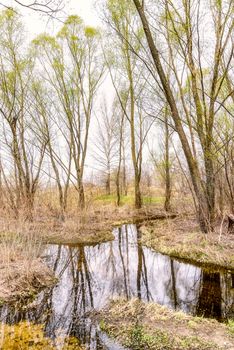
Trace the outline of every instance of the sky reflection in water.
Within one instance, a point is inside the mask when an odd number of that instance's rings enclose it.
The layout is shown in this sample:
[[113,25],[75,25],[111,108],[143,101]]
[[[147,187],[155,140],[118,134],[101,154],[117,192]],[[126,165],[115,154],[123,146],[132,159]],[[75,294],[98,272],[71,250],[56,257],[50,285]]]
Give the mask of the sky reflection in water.
[[94,308],[98,310],[105,306],[109,300],[119,296],[128,298],[137,297],[145,301],[153,301],[166,306],[175,310],[179,310],[196,315],[216,318],[220,320],[233,317],[233,275],[227,272],[207,272],[196,266],[179,262],[169,257],[155,252],[143,246],[139,240],[140,234],[135,225],[125,225],[114,230],[115,240],[95,246],[79,246],[75,247],[52,245],[48,246],[44,254],[47,263],[54,271],[59,280],[58,284],[54,287],[42,292],[36,302],[36,308],[19,311],[3,307],[1,311],[1,320],[12,323],[25,319],[45,324],[45,333],[51,337],[56,338],[59,328],[66,335],[75,336],[81,339],[89,349],[120,349],[114,344],[84,315]]

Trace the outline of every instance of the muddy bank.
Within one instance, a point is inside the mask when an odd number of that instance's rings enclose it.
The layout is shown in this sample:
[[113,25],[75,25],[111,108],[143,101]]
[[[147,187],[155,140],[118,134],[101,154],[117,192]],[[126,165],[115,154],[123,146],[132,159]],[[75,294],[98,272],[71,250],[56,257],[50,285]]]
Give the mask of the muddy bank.
[[140,227],[142,244],[159,252],[197,264],[210,268],[211,267],[222,267],[232,271],[234,270],[234,240],[233,235],[222,234],[221,239],[219,239],[219,233],[217,229],[214,233],[212,233],[205,235],[201,233],[195,219],[187,217],[184,218],[178,217],[172,220],[144,222]]
[[128,301],[121,299],[114,301],[105,309],[93,316],[99,323],[102,330],[125,346],[134,350],[148,349],[157,350],[180,350],[184,349],[193,350],[212,350],[217,349],[234,350],[234,338],[233,329],[229,326],[215,321],[187,315],[181,312],[173,312],[167,308],[154,303],[145,303],[135,299]]

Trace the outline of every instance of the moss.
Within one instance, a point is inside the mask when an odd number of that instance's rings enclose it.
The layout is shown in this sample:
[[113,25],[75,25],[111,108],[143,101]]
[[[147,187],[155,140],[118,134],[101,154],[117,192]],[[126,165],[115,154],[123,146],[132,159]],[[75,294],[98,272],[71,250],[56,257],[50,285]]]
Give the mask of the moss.
[[60,337],[56,338],[56,347],[52,340],[44,336],[43,327],[42,325],[36,325],[25,321],[17,324],[13,325],[0,324],[1,329],[0,333],[1,337],[0,344],[2,350],[20,350],[24,349],[41,350],[54,350],[58,348],[62,350],[74,350],[72,349],[80,350],[82,349],[81,345],[78,339],[74,338],[68,338]]
[[107,333],[111,337],[115,338],[122,343],[122,345],[133,350],[141,350],[145,349],[160,350],[185,350],[183,349],[192,350],[213,350],[215,347],[217,350],[222,348],[217,346],[214,342],[205,340],[195,336],[190,337],[188,336],[183,336],[179,337],[173,334],[162,329],[151,330],[147,330],[147,328],[142,325],[133,325],[130,327],[118,328],[111,326],[103,321],[100,325],[101,330]]

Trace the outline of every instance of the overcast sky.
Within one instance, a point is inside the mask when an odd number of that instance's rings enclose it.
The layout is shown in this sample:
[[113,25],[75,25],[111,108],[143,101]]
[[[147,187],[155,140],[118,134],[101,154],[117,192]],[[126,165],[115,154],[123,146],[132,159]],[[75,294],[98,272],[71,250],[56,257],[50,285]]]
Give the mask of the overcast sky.
[[[30,39],[34,37],[38,34],[45,31],[51,33],[56,32],[56,26],[60,27],[62,25],[57,21],[51,21],[50,20],[48,24],[48,18],[41,16],[37,13],[19,6],[16,6],[15,0],[2,0],[1,3],[6,6],[10,6],[18,8],[23,17],[23,22],[25,23],[27,32],[28,32]],[[101,22],[98,16],[97,12],[94,7],[94,0],[65,0],[66,4],[64,10],[66,14],[76,14],[83,18],[86,24],[94,26],[100,26]],[[31,3],[31,0],[21,0],[23,4]],[[65,14],[62,14],[65,19]]]

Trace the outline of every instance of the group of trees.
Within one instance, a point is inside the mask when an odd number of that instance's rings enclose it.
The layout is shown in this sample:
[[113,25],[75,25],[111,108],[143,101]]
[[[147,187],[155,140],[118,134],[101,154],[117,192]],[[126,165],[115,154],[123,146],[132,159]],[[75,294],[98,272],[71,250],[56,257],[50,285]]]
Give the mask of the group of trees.
[[[69,186],[76,188],[80,210],[85,207],[84,176],[88,149],[93,149],[92,163],[101,168],[105,177],[106,194],[111,194],[110,179],[114,172],[117,201],[119,206],[121,192],[127,194],[127,168],[131,164],[134,179],[135,207],[139,209],[142,205],[141,187],[143,160],[145,153],[157,167],[160,163],[165,184],[165,209],[169,211],[172,186],[172,153],[191,191],[201,230],[207,232],[213,229],[216,215],[222,213],[225,207],[234,212],[234,113],[233,56],[234,24],[233,17],[234,5],[231,0],[159,0],[156,5],[152,0],[100,0],[105,33],[98,29],[86,26],[78,16],[69,16],[55,37],[42,33],[27,46],[24,42],[24,31],[19,16],[14,10],[8,9],[1,12],[0,25],[0,82],[1,150],[0,177],[1,194],[17,215],[20,208],[25,207],[28,217],[32,217],[34,198],[41,178],[51,177],[58,188],[61,219],[66,211]],[[107,79],[112,82],[113,90],[106,101],[100,96]],[[154,150],[150,145],[154,130],[160,129],[160,137]],[[160,142],[163,146],[160,161],[157,154]]]

